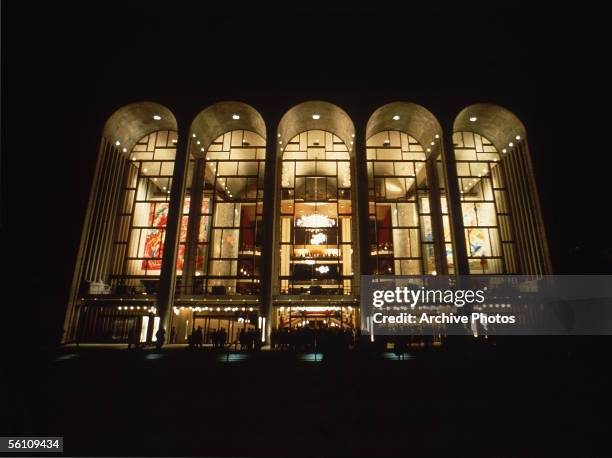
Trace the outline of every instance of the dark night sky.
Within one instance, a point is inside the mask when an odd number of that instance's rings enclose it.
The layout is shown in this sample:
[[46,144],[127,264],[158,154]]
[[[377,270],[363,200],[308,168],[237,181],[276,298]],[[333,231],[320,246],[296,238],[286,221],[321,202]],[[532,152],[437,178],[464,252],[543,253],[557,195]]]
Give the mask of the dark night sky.
[[314,5],[290,10],[285,5],[265,10],[227,2],[213,11],[207,2],[55,2],[46,6],[14,1],[3,5],[2,55],[2,244],[19,283],[41,292],[42,320],[48,329],[62,317],[70,283],[103,123],[113,111],[130,102],[152,100],[167,106],[185,120],[212,103],[229,99],[245,101],[260,111],[266,121],[276,123],[285,110],[302,101],[319,98],[338,104],[350,114],[361,134],[368,117],[376,108],[390,101],[403,100],[422,104],[447,124],[464,106],[481,101],[503,105],[519,116],[527,127],[554,265],[558,273],[611,273],[612,252],[606,242],[610,231],[603,224],[611,207],[609,185],[609,116],[606,105],[610,95],[608,13],[604,7],[582,4],[579,10],[558,4],[535,9],[531,1],[520,4],[486,2],[450,8],[440,5],[426,9],[404,3],[408,9],[357,9]]

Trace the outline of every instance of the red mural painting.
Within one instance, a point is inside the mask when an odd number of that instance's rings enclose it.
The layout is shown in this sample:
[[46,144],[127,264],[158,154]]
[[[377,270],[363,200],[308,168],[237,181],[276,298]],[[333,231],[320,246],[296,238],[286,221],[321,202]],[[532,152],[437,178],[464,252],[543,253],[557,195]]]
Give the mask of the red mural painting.
[[[162,203],[150,203],[149,222],[150,229],[148,229],[145,241],[143,257],[148,258],[142,261],[142,269],[150,271],[161,270],[162,259],[163,255],[163,245],[167,221],[168,205],[167,201]],[[177,270],[182,270],[184,261],[185,249],[185,244],[180,244],[177,262]],[[188,215],[182,217],[180,232],[180,240],[185,240],[187,231]],[[199,246],[196,258],[196,268],[199,269],[203,266],[203,254],[202,250]],[[187,199],[185,203],[185,208],[189,208],[189,200]]]

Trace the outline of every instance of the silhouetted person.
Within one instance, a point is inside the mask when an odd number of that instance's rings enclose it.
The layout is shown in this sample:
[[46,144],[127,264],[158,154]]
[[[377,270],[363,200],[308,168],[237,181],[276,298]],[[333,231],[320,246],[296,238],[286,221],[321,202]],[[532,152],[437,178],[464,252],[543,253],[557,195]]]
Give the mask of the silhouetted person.
[[138,335],[136,331],[136,327],[134,326],[132,327],[131,327],[128,333],[128,349],[132,349],[131,348],[133,344],[136,348],[137,347],[138,341]]
[[156,337],[156,349],[160,351],[164,343],[166,331],[162,328],[159,328],[155,335]]
[[176,339],[176,332],[175,327],[172,327],[171,330],[169,343],[175,343]]
[[197,348],[201,348],[203,343],[203,331],[201,326],[198,326],[198,327],[196,331],[196,336],[195,343]]
[[402,335],[397,335],[396,338],[394,347],[394,351],[398,359],[404,359],[404,354],[406,350],[407,346],[407,344],[406,337]]

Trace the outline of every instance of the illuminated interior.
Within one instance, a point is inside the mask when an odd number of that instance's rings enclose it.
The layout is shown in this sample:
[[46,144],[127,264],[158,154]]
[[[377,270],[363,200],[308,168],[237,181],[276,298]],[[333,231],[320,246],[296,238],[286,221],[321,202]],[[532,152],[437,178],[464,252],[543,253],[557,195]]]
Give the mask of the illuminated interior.
[[[496,105],[478,104],[465,108],[454,121],[453,150],[443,148],[443,132],[435,116],[422,106],[406,102],[393,102],[377,109],[366,123],[365,146],[346,111],[324,101],[306,101],[290,109],[280,119],[273,145],[265,138],[268,128],[257,110],[241,102],[220,102],[201,111],[188,128],[176,168],[177,121],[167,108],[151,102],[132,103],[116,111],[106,122],[66,315],[64,340],[123,341],[136,328],[141,339],[151,343],[160,321],[174,327],[177,341],[184,344],[196,325],[203,327],[206,341],[211,332],[222,327],[233,339],[242,329],[315,328],[349,329],[359,326],[360,274],[413,276],[439,274],[543,274],[552,272],[524,127],[514,114]],[[177,262],[162,267],[164,248]],[[454,154],[456,168],[447,168],[449,155]],[[268,206],[264,219],[264,187]]]
[[259,293],[265,156],[265,141],[260,135],[244,130],[234,130],[219,136],[207,147],[201,178],[203,182],[197,245],[194,285],[194,293],[204,293],[222,295],[255,295]]
[[416,139],[405,133],[396,131],[384,131],[371,136],[367,141],[367,161],[370,241],[370,274],[413,275],[430,274],[435,272],[434,250],[424,149]]
[[515,250],[511,227],[510,213],[506,193],[506,188],[500,154],[487,138],[472,132],[455,132],[453,136],[463,218],[470,274],[493,274],[516,273]]
[[[159,277],[162,263],[163,246],[176,149],[176,131],[160,130],[144,137],[137,142],[129,153],[129,161],[126,167],[118,209],[110,278],[112,284],[133,288],[155,289],[154,277]],[[182,251],[177,261],[182,266]]]
[[317,328],[354,328],[356,317],[356,310],[351,306],[332,305],[322,306],[280,306],[276,312],[277,316],[276,319],[279,328],[287,327],[294,328],[304,327]]
[[281,294],[351,294],[353,281],[353,255],[351,181],[351,162],[347,146],[337,135],[321,130],[309,130],[299,134],[286,144],[282,157],[281,186],[280,247],[280,272]]

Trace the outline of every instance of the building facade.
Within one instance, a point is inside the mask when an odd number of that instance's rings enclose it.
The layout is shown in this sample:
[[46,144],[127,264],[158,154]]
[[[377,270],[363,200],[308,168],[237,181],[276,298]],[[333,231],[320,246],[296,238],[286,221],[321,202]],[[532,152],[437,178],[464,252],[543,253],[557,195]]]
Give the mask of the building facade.
[[425,275],[512,274],[543,275],[552,273],[525,129],[517,116],[497,105],[477,104],[465,108],[456,116],[451,132],[444,132],[435,116],[421,105],[405,102],[390,103],[373,112],[363,132],[357,132],[347,112],[328,102],[314,101],[299,104],[285,113],[276,127],[267,126],[262,116],[251,106],[238,102],[221,102],[204,109],[188,124],[178,123],[171,110],[151,101],[127,105],[110,116],[104,128],[65,320],[64,341],[123,342],[136,333],[141,341],[152,341],[158,328],[163,326],[172,342],[183,343],[194,328],[201,326],[206,340],[214,329],[224,328],[233,342],[241,329],[258,327],[264,340],[274,328],[304,326],[358,328],[360,275]]

